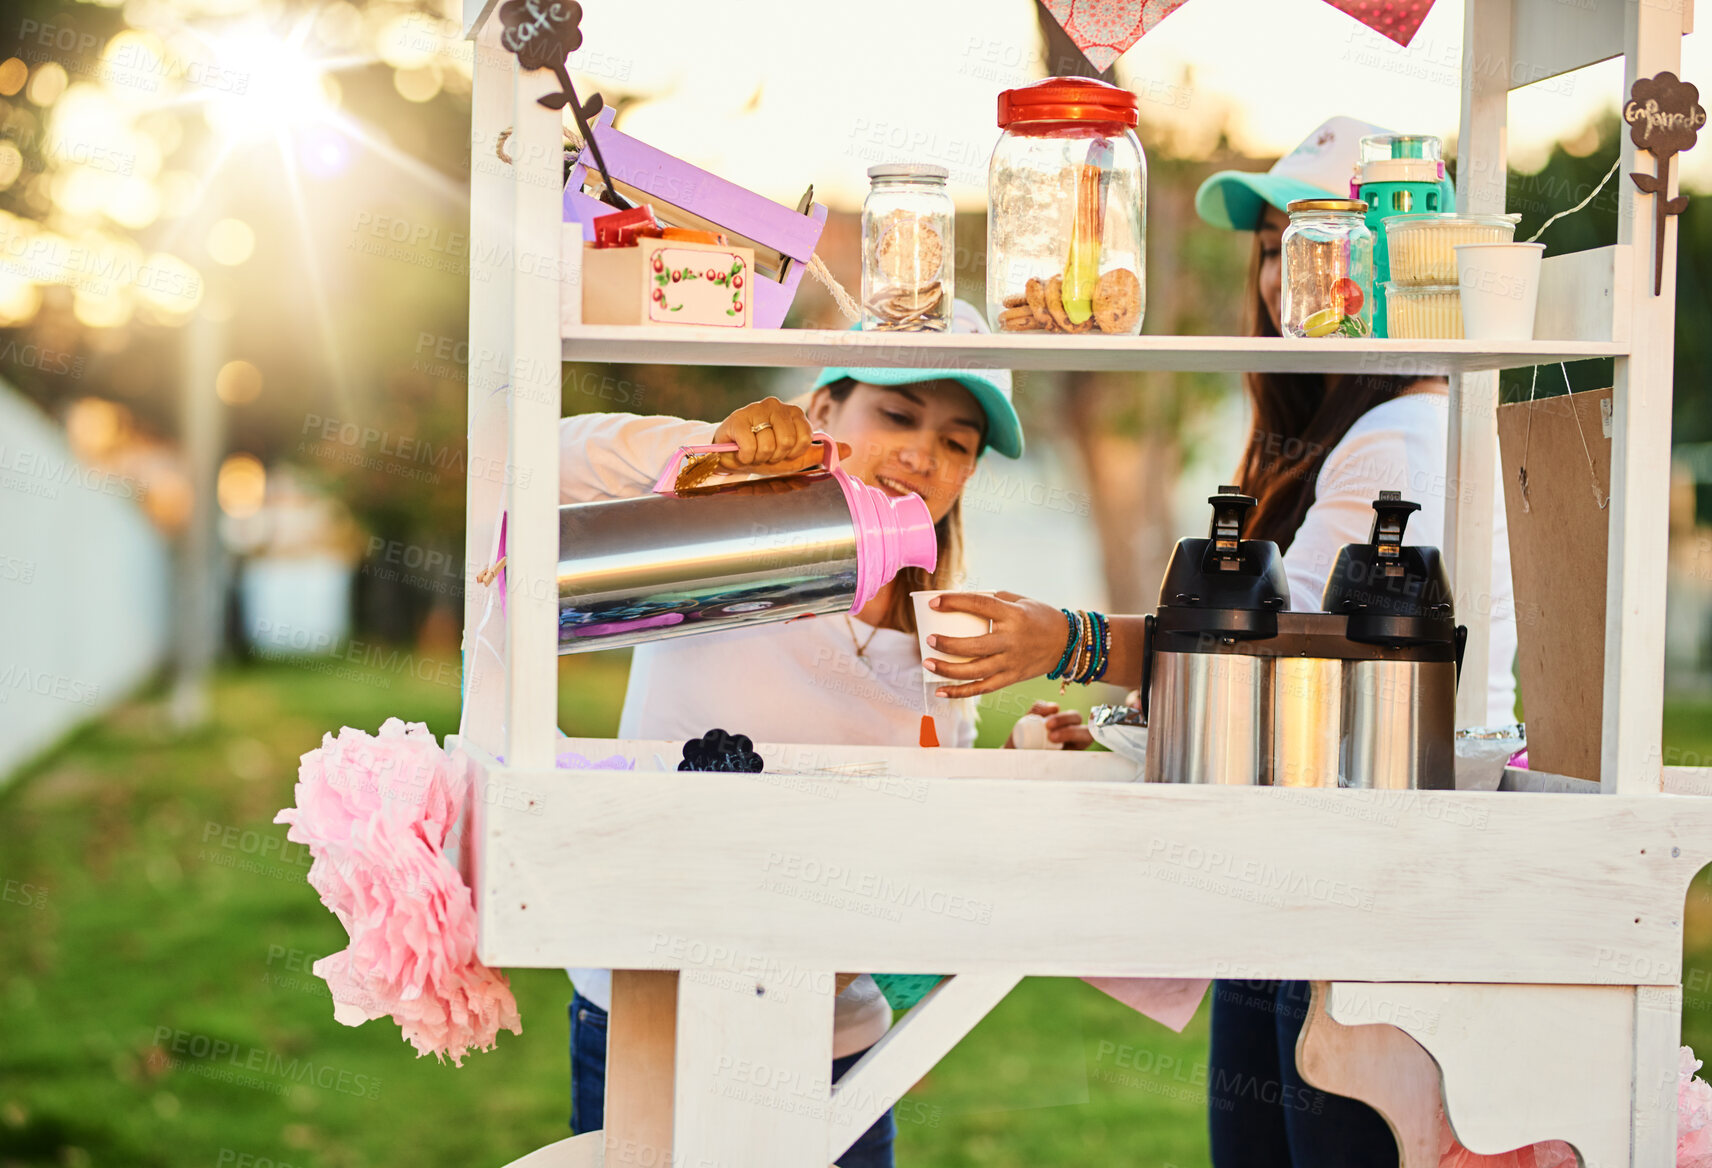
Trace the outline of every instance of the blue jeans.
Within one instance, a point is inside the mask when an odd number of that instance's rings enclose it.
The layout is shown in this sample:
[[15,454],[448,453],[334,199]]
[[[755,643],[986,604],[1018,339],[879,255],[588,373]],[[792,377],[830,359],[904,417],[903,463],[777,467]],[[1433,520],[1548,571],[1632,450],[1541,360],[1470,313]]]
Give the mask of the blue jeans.
[[1219,981],[1214,982],[1208,1091],[1211,1157],[1214,1168],[1397,1168],[1399,1151],[1383,1117],[1361,1102],[1306,1086],[1296,1069],[1295,1050],[1310,1000],[1307,982]]
[[[579,995],[574,995],[569,1007],[572,1106],[570,1125],[574,1135],[597,1130],[603,1127],[608,1012]],[[838,1168],[893,1168],[896,1125],[892,1110],[888,1109],[838,1160]],[[864,1052],[858,1052],[835,1059],[832,1064],[832,1081],[836,1082],[854,1066]]]

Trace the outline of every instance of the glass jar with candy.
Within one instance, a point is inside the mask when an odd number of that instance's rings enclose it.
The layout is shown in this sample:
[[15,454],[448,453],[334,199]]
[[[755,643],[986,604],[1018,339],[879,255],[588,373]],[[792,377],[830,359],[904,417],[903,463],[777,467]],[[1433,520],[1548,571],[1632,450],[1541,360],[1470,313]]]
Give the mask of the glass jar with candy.
[[1368,204],[1354,199],[1321,198],[1292,201],[1287,207],[1291,220],[1282,237],[1280,318],[1283,334],[1295,337],[1367,337],[1372,335],[1374,260],[1374,237],[1364,220]]
[[1139,103],[1131,91],[1087,78],[1051,78],[999,94],[997,123],[1004,131],[990,159],[986,295],[989,320],[996,331],[1131,336],[1141,330],[1145,307],[1145,234],[1146,158],[1136,133]]

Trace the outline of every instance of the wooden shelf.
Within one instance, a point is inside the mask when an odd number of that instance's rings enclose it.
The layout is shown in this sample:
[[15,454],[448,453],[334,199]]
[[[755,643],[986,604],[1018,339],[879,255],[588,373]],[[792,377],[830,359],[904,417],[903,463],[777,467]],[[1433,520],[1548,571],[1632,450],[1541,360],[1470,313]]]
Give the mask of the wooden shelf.
[[647,329],[635,326],[580,326],[567,329],[562,344],[563,360],[629,363],[764,367],[819,366],[1006,368],[1017,370],[1151,370],[1180,372],[1383,373],[1442,375],[1628,355],[1628,344],[1615,342],[1529,341],[1496,346],[1485,342],[1433,340],[1301,340],[1281,338],[1150,336],[1129,337],[863,333],[854,331],[789,329],[736,331],[714,328]]

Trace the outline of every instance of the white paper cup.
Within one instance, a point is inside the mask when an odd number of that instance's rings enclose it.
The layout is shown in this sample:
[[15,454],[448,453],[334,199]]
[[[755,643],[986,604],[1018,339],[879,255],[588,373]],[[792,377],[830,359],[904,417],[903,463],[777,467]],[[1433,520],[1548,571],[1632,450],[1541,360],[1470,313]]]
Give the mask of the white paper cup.
[[1463,334],[1466,339],[1486,341],[1533,340],[1544,244],[1519,242],[1462,244],[1455,247],[1463,318]]
[[[931,599],[963,590],[930,590],[912,592],[921,655],[924,661],[928,659],[958,663],[967,662],[969,658],[929,649],[928,636],[970,637],[985,635],[991,631],[991,621],[971,613],[956,611],[939,611],[930,607]],[[972,595],[993,596],[990,592],[965,593]]]

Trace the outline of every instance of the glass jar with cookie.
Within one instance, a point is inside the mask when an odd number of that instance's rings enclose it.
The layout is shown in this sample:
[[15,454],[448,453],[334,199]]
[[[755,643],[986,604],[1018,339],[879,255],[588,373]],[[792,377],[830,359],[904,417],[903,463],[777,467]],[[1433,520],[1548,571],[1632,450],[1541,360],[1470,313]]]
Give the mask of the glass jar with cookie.
[[989,318],[997,331],[1131,336],[1140,332],[1145,310],[1145,236],[1146,158],[1136,133],[1138,101],[1131,91],[1087,78],[1051,78],[999,94],[997,122],[1004,132],[993,152],[989,170],[987,297]]
[[954,206],[946,188],[947,168],[926,164],[886,164],[868,169],[871,186],[862,211],[862,329],[886,331],[946,331],[950,324],[953,298]]

